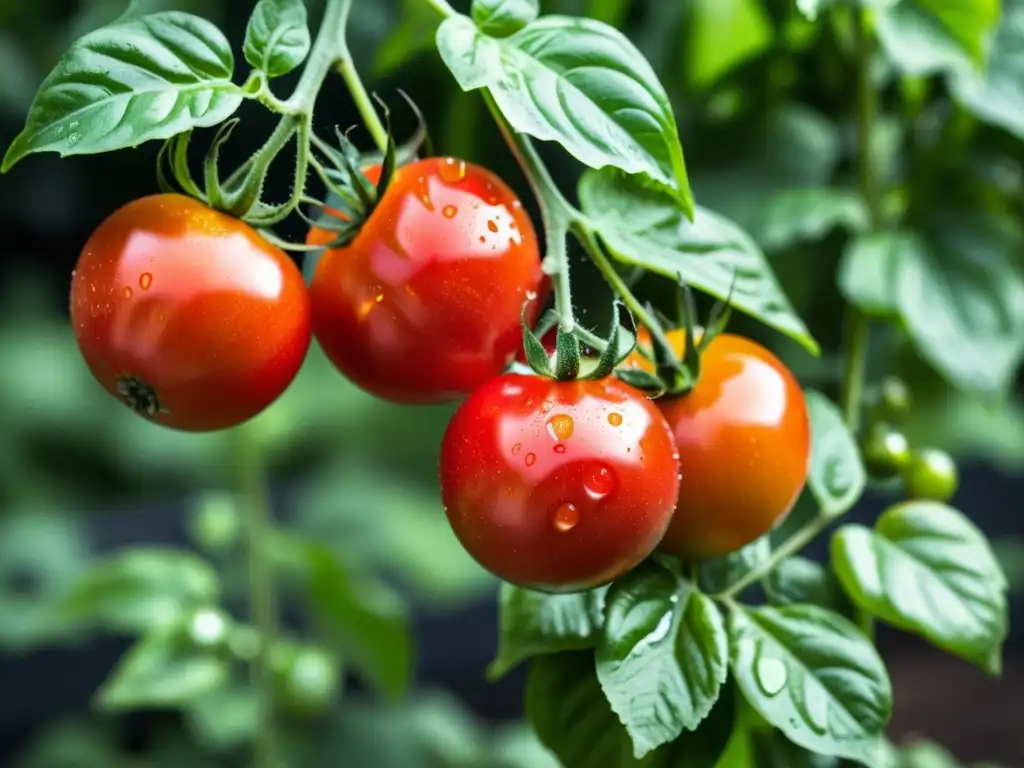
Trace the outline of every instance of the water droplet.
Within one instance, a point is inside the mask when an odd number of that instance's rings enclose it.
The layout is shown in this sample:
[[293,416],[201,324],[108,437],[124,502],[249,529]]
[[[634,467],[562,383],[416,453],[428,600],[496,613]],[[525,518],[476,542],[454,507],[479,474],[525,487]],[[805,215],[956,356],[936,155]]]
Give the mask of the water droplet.
[[486,237],[482,235],[479,238],[479,242],[484,243],[486,242]]
[[553,439],[561,441],[568,440],[574,432],[574,423],[572,417],[566,414],[557,414],[549,419],[547,423],[547,428],[549,433]]
[[579,514],[576,506],[570,503],[562,503],[556,510],[554,516],[554,527],[560,532],[567,532],[576,526],[579,521]]
[[450,219],[454,218],[458,212],[458,208],[453,205],[445,205],[442,209],[442,213],[445,218]]
[[775,658],[763,657],[758,660],[756,669],[758,683],[766,695],[773,696],[777,694],[785,687],[787,680],[787,671],[783,662]]
[[512,446],[511,452],[513,456],[520,454],[521,448],[522,448],[521,443],[517,443]]
[[527,467],[531,466],[535,463],[536,459],[536,455],[533,453],[528,453],[525,458],[525,463]]
[[375,297],[375,299],[374,299],[376,303],[380,303],[383,301],[384,297],[383,293],[378,293]]
[[492,232],[497,233],[499,228],[496,222],[492,219],[487,221],[487,225],[488,229]]
[[504,489],[504,493],[506,498],[510,499],[514,498],[515,494],[515,489],[511,486],[506,486]]
[[502,394],[507,397],[515,397],[522,394],[523,388],[517,384],[505,384],[502,391]]
[[140,287],[144,290],[148,290],[151,286],[153,279],[152,273],[145,272],[140,275],[139,279],[139,283]]
[[672,625],[673,617],[673,612],[667,612],[661,618],[651,634],[647,636],[646,641],[648,645],[652,645],[661,641],[668,635]]
[[608,421],[610,425],[617,427],[621,425],[623,420],[622,415],[617,412],[613,412],[608,415]]
[[599,500],[607,496],[615,490],[616,480],[614,475],[609,467],[602,465],[594,467],[584,481],[584,490],[593,500]]
[[456,183],[462,181],[466,174],[466,162],[452,157],[447,157],[439,168],[438,173],[441,179],[447,183]]
[[525,294],[525,298],[529,301],[535,301],[538,295],[537,292],[532,290],[528,290]]
[[520,200],[516,199],[512,201],[512,207],[515,209],[520,209],[522,208],[522,204]]
[[130,299],[133,294],[133,289],[129,286],[125,286],[123,290],[124,296],[126,299]]
[[553,449],[555,453],[564,454],[566,449],[563,444],[559,443],[554,446]]
[[515,221],[511,221],[509,224],[509,229],[511,230],[515,230],[517,229],[517,225]]

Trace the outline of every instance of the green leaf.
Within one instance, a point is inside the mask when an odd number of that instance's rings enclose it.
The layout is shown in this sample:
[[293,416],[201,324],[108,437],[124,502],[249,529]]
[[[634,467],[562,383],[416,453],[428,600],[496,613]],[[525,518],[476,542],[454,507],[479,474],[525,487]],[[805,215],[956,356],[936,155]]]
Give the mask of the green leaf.
[[344,570],[330,551],[316,545],[309,545],[306,552],[309,559],[309,599],[322,630],[341,656],[380,694],[390,699],[401,698],[411,683],[413,667],[413,648],[408,616],[393,594],[378,582],[367,579],[357,582]]
[[493,680],[500,678],[522,661],[533,656],[571,650],[580,650],[596,646],[604,619],[606,587],[580,593],[566,594],[547,594],[524,589],[503,583],[501,587],[498,648],[496,657],[488,669],[488,677]]
[[197,646],[188,639],[179,624],[156,628],[145,635],[130,648],[119,662],[111,676],[96,693],[96,702],[102,709],[113,711],[149,707],[155,708],[184,706],[194,699],[217,689],[226,682],[230,668],[229,661],[217,655],[216,651]]
[[954,96],[977,117],[984,122],[1004,128],[1019,139],[1024,139],[1024,58],[1020,53],[1024,45],[1024,4],[1017,2],[1007,2],[992,42],[987,67],[983,70],[969,70],[956,73],[951,79],[951,88]]
[[585,173],[581,180],[578,191],[581,206],[602,240],[616,259],[632,265],[640,266],[673,279],[679,276],[689,285],[724,300],[729,296],[733,307],[796,339],[811,351],[817,352],[817,345],[785,296],[762,252],[742,230],[731,222],[703,208],[697,208],[692,223],[683,215],[673,199],[661,192],[645,187],[636,177],[627,177],[613,171]]
[[795,744],[823,755],[849,758],[873,767],[879,764],[883,732],[891,713],[892,689],[884,663],[866,636],[848,620],[817,606],[770,607],[747,610],[737,605],[729,615],[731,664],[738,686],[754,709]]
[[488,88],[513,129],[541,140],[558,142],[581,163],[596,169],[612,166],[630,174],[645,174],[668,189],[687,217],[693,214],[693,202],[674,115],[667,96],[650,65],[628,39],[612,27],[589,19],[546,15],[511,36],[498,40],[482,34],[466,17],[455,16],[444,21],[437,32],[437,44],[442,58],[464,91]]
[[58,611],[69,620],[86,622],[112,630],[133,633],[173,624],[197,608],[214,604],[218,601],[220,588],[217,574],[206,561],[189,552],[166,549],[139,547],[107,558],[85,573],[62,599]]
[[727,555],[700,562],[700,583],[710,593],[720,593],[765,561],[771,553],[771,539],[769,535],[765,535],[738,550]]
[[984,60],[987,41],[1000,16],[1000,0],[901,0],[879,8],[875,17],[876,30],[879,40],[889,59],[905,74],[924,75],[942,71],[960,71],[981,65]]
[[258,700],[250,686],[230,682],[195,698],[188,703],[186,713],[189,726],[204,746],[214,750],[227,750],[234,749],[250,741],[258,728]]
[[796,556],[787,558],[778,563],[764,581],[764,588],[770,604],[777,606],[809,604],[832,610],[848,617],[851,612],[851,605],[835,573],[818,562],[802,557]]
[[472,18],[482,33],[495,37],[506,37],[515,33],[535,20],[539,13],[539,0],[473,0],[471,11]]
[[806,398],[811,428],[812,451],[808,485],[824,515],[838,516],[852,507],[860,497],[866,484],[866,474],[855,439],[844,422],[841,412],[833,402],[819,392],[807,389]]
[[629,737],[605,698],[596,674],[593,652],[585,651],[539,656],[532,660],[525,693],[526,715],[540,741],[567,766],[616,766],[620,768],[639,768],[647,763],[635,759]]
[[1024,352],[1024,266],[1018,257],[1024,248],[1024,238],[1014,223],[992,217],[947,217],[928,232],[928,248],[903,251],[897,284],[897,300],[901,316],[918,352],[954,385],[962,389],[992,395],[1003,395],[1008,391]]
[[165,139],[190,129],[218,125],[235,112],[243,99],[240,89],[231,82],[234,64],[230,45],[218,28],[210,22],[186,13],[171,11],[114,22],[76,40],[41,85],[28,114],[25,127],[8,148],[0,171],[5,171],[32,152],[55,151],[62,156],[99,153],[136,146],[146,141]]
[[649,756],[645,763],[650,768],[697,768],[701,766],[716,766],[720,768],[727,768],[727,765],[718,762],[725,752],[736,726],[736,717],[737,707],[735,686],[728,681],[721,687],[719,696],[707,717],[703,720],[694,731],[685,732],[672,742],[660,748]]
[[834,535],[831,548],[834,567],[847,593],[858,607],[897,627],[919,633],[934,644],[983,668],[989,674],[998,674],[1001,668],[1001,648],[1007,632],[1006,578],[984,534],[961,512],[939,503],[920,501],[899,504],[889,508],[878,518],[874,530],[860,525],[845,525]]
[[901,265],[906,258],[920,258],[912,252],[923,253],[925,246],[915,233],[896,231],[881,231],[860,236],[850,242],[844,250],[838,273],[838,285],[844,297],[868,315],[880,317],[892,316],[898,312],[897,282]]
[[635,757],[640,758],[662,745],[673,741],[685,731],[694,731],[712,709],[727,675],[728,642],[723,619],[715,603],[662,566],[648,560],[611,586],[607,597],[606,618],[601,640],[596,652],[597,674],[606,697],[632,739]]
[[868,228],[868,214],[860,195],[852,190],[834,187],[783,188],[766,199],[759,226],[753,233],[756,239],[765,249],[774,251],[783,250],[803,241],[813,241],[822,239],[834,229],[841,227],[853,232],[861,232]]
[[243,51],[246,61],[254,68],[262,71],[270,78],[279,77],[295,69],[308,55],[311,43],[304,0],[260,0],[256,5],[248,22],[243,45]]
[[770,20],[760,0],[695,0],[690,6],[690,43],[687,48],[689,72],[693,84],[699,87],[711,85],[744,62],[767,50],[772,42],[774,31]]

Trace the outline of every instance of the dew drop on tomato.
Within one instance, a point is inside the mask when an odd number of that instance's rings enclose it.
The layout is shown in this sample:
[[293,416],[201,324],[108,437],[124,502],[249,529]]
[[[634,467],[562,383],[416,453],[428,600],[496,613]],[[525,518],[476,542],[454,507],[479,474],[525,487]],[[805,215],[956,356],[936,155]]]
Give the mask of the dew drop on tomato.
[[140,275],[139,280],[139,284],[142,290],[148,290],[151,286],[153,280],[153,276],[150,272],[145,272]]
[[514,444],[511,451],[513,456],[515,456],[519,454],[521,450],[521,443],[518,443]]
[[458,210],[457,206],[453,205],[445,205],[442,209],[442,214],[445,218],[450,219],[454,218],[458,214]]
[[559,443],[554,446],[553,449],[555,453],[564,454],[566,449],[563,444]]
[[623,420],[621,414],[617,412],[613,412],[608,415],[608,421],[611,425],[616,427],[621,426]]
[[533,453],[528,453],[525,458],[525,463],[527,467],[533,466],[536,460],[536,455]]
[[438,174],[442,180],[448,183],[457,183],[463,180],[466,175],[466,162],[449,156],[438,168]]
[[566,414],[558,414],[550,418],[547,423],[547,428],[549,433],[553,439],[561,441],[569,439],[573,433],[574,429],[574,423],[572,417]]
[[126,299],[130,299],[133,294],[133,289],[129,286],[125,286],[123,292]]
[[560,532],[567,532],[573,529],[579,523],[579,513],[575,505],[571,503],[563,503],[556,509],[553,520],[555,529]]
[[616,480],[612,470],[608,467],[601,464],[590,469],[584,483],[584,490],[590,498],[596,501],[604,498],[611,494],[615,489],[616,485]]
[[487,221],[487,227],[492,233],[496,233],[500,230],[495,220],[491,219]]

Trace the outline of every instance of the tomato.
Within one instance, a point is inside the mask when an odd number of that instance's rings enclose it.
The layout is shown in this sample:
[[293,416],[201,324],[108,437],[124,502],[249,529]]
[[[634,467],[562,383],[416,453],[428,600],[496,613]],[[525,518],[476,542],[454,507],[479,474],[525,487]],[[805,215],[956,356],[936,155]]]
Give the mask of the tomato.
[[466,550],[483,566],[506,581],[523,587],[552,592],[577,591],[607,583],[629,571],[655,549],[669,523],[678,490],[678,462],[668,426],[651,399],[615,378],[561,382],[531,375],[506,374],[483,385],[464,402],[449,424],[442,445],[440,467],[442,497],[451,526]]
[[914,454],[904,472],[904,479],[907,493],[910,498],[946,502],[956,493],[959,480],[957,468],[953,458],[945,451],[934,448],[925,448]]
[[[318,264],[311,285],[314,333],[329,358],[342,373],[366,391],[392,401],[410,403],[439,402],[464,395],[505,369],[521,346],[520,316],[525,300],[546,290],[535,231],[518,198],[499,178],[484,168],[451,158],[431,158],[399,167],[374,212],[347,246],[325,251]],[[333,235],[314,228],[307,239],[312,243],[327,243]],[[529,320],[534,322],[543,302],[532,301]]]
[[257,414],[276,400],[294,379],[306,355],[311,338],[310,301],[299,269],[282,251],[266,242],[249,225],[183,195],[161,194],[135,200],[114,212],[95,230],[82,251],[72,278],[70,310],[77,343],[90,371],[107,390],[145,418],[166,426],[188,431],[208,431],[234,426]]
[[[755,342],[739,336],[722,333],[713,338],[701,355],[700,376],[694,388],[685,395],[659,399],[658,404],[673,431],[680,458],[681,479],[677,508],[660,550],[685,557],[706,558],[730,553],[763,535],[784,519],[794,505],[806,481],[810,459],[810,423],[803,392],[793,375],[771,352]],[[682,353],[686,335],[678,330],[668,333],[668,341]]]
[[331,707],[341,683],[341,672],[337,659],[322,648],[297,645],[286,641],[276,644],[271,652],[271,665],[274,676],[276,698],[289,712],[301,716],[315,716],[323,713]]
[[887,479],[895,476],[907,466],[911,457],[909,441],[905,435],[885,422],[875,422],[869,429],[862,443],[862,450],[866,467],[871,475],[879,479]]
[[189,618],[185,626],[188,638],[193,647],[213,651],[226,651],[233,625],[233,621],[230,616],[217,608],[205,608],[197,611]]

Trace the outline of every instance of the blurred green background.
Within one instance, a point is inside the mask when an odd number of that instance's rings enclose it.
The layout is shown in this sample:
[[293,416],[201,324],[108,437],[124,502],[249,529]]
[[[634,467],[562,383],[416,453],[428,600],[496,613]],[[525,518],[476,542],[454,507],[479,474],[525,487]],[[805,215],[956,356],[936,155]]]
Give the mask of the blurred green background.
[[[232,606],[239,604],[242,585],[231,506],[218,503],[230,480],[226,436],[177,434],[143,422],[99,389],[77,354],[65,307],[71,270],[87,234],[115,207],[154,190],[155,144],[108,156],[60,160],[54,155],[32,156],[0,179],[0,489],[0,763],[35,768],[205,765],[201,754],[230,752],[247,731],[245,705],[222,704],[210,729],[168,714],[112,719],[89,713],[88,698],[124,646],[74,634],[49,610],[50,602],[108,552],[142,542],[194,547],[217,556]],[[520,677],[490,688],[481,677],[495,642],[495,582],[464,554],[445,524],[436,482],[437,445],[453,406],[410,409],[375,401],[338,376],[315,346],[295,384],[254,424],[273,465],[276,513],[292,530],[324,541],[352,568],[385,578],[409,605],[419,661],[417,692],[408,703],[386,707],[358,694],[292,732],[304,766],[339,765],[410,766],[495,766],[543,768],[552,761],[518,725]],[[543,11],[591,15],[622,28],[651,60],[675,102],[696,198],[744,225],[770,256],[785,289],[825,351],[817,360],[781,337],[738,317],[732,327],[768,343],[810,385],[835,394],[842,305],[833,277],[857,209],[843,200],[853,186],[853,86],[848,65],[849,35],[841,13],[814,25],[788,0],[545,0]],[[1020,215],[1024,210],[1023,145],[1005,130],[976,123],[952,106],[938,80],[899,81],[879,62],[877,81],[885,107],[875,126],[876,161],[887,187],[886,206],[906,206],[910,189]],[[944,445],[961,459],[964,479],[957,503],[996,539],[1006,567],[1019,585],[1024,567],[1019,500],[1024,489],[1024,419],[1019,386],[1007,402],[988,402],[959,395],[914,355],[897,329],[873,329],[870,377],[899,372],[913,385],[915,406],[908,431],[915,443]],[[421,0],[355,0],[349,35],[357,66],[382,97],[395,105],[397,131],[409,135],[416,123],[396,98],[399,87],[424,109],[437,150],[493,167],[527,198],[525,184],[476,95],[461,94],[431,47],[437,19]],[[897,684],[897,732],[941,737],[967,758],[1024,764],[1024,743],[1001,701],[1019,702],[1024,689],[1019,632],[1009,646],[1006,678],[1000,685],[968,676],[958,683],[958,695],[986,697],[959,721],[945,721],[926,682],[961,674],[962,668],[909,641],[881,635]],[[6,145],[19,129],[37,86],[72,39],[122,13],[123,0],[3,0],[0,4],[0,144]],[[252,4],[245,0],[139,0],[142,10],[184,9],[202,14],[239,42]],[[335,78],[324,91],[315,126],[325,132],[358,119],[342,85]],[[580,259],[576,289],[585,323],[602,323],[610,294]],[[271,131],[273,120],[248,104],[226,159],[238,161]],[[544,147],[555,177],[568,191],[579,172],[565,157]],[[667,283],[644,278],[639,290],[654,301],[671,300]],[[880,487],[853,514],[869,520],[889,495]],[[267,196],[281,200],[289,191],[287,171],[275,175]],[[302,223],[296,219],[279,232],[301,240]],[[827,204],[806,191],[833,188]]]

